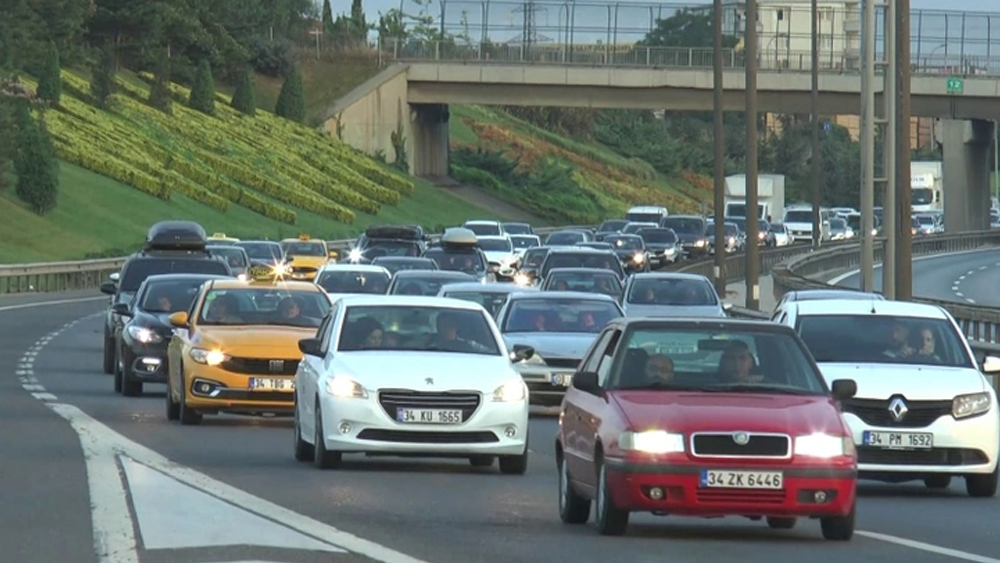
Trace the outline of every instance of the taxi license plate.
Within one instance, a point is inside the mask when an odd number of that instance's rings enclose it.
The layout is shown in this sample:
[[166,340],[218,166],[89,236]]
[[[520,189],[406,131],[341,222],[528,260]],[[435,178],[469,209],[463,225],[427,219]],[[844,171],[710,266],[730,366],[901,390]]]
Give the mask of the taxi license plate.
[[458,424],[463,422],[462,410],[411,409],[397,408],[397,421],[403,423],[444,424]]
[[759,489],[774,490],[781,490],[783,486],[783,473],[779,471],[743,471],[709,470],[701,470],[700,487],[707,488]]
[[933,433],[911,433],[864,431],[863,436],[863,445],[873,447],[889,449],[929,449],[933,448]]
[[249,383],[249,387],[251,390],[274,391],[290,391],[294,390],[294,379],[266,378],[250,378]]
[[573,374],[569,373],[562,374],[551,374],[550,379],[552,385],[557,386],[564,387],[568,387],[572,385]]

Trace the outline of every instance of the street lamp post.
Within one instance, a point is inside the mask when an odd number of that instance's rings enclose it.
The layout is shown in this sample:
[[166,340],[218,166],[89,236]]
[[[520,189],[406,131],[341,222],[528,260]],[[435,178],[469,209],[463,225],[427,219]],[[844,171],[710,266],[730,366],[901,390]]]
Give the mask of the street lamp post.
[[911,89],[910,0],[891,0],[897,2],[895,9],[895,32],[896,58],[900,61],[896,68],[896,134],[896,203],[898,211],[895,272],[896,274],[894,299],[899,300],[912,300],[912,242],[911,219],[911,133],[910,129],[911,113]]
[[861,276],[861,290],[868,292],[874,291],[874,209],[875,117],[874,89],[875,73],[875,0],[863,0],[862,18],[861,73],[861,185],[861,225],[862,229]]
[[[757,310],[760,298],[759,281],[759,257],[758,234],[759,230],[758,189],[757,78],[758,38],[758,11],[757,0],[746,0],[745,31],[746,61],[745,70],[746,190],[746,206],[747,244],[745,255],[746,308]],[[715,252],[720,252],[725,249],[723,239],[716,238]],[[718,222],[715,233],[719,232]]]
[[726,288],[725,253],[718,250],[719,243],[725,235],[724,229],[725,183],[725,140],[723,104],[723,39],[722,34],[723,0],[713,0],[713,32],[714,40],[713,63],[713,91],[714,197],[714,215],[716,239],[716,249],[714,259],[714,280],[717,293],[722,296],[726,295]]
[[821,239],[820,208],[820,157],[818,101],[819,97],[818,92],[819,88],[818,81],[819,50],[818,31],[818,0],[812,0],[811,5],[811,126],[811,153],[812,213],[812,244],[814,249],[819,248]]

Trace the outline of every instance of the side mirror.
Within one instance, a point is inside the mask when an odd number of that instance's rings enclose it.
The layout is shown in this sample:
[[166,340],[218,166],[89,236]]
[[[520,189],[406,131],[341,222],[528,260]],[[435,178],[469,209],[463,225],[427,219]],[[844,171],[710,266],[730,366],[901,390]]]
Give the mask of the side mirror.
[[117,292],[117,284],[112,281],[108,281],[110,282],[105,282],[101,284],[100,289],[101,293],[114,296]]
[[855,396],[857,392],[857,382],[851,379],[839,379],[832,382],[832,395],[837,400],[842,400],[849,399]]
[[985,373],[996,373],[1000,372],[1000,358],[993,356],[986,356],[983,361],[982,366],[982,371]]
[[187,328],[189,321],[188,313],[184,311],[180,311],[170,315],[168,319],[171,325],[178,328]]
[[535,354],[534,348],[530,346],[519,344],[515,344],[512,348],[512,361],[523,361],[532,358]]
[[130,309],[129,304],[125,303],[115,303],[112,307],[113,312],[119,315],[130,317],[132,316]]
[[596,372],[577,372],[573,375],[572,386],[576,388],[589,393],[596,394],[600,392],[600,386],[598,382],[598,376]]
[[339,253],[336,251],[331,250],[328,255],[329,257],[330,258],[335,259],[339,257]]
[[109,275],[109,279],[113,282],[117,283],[120,279],[120,273],[118,272],[114,272]]
[[311,338],[307,339],[298,340],[298,347],[303,354],[312,356],[321,357],[321,353],[320,351],[321,347],[320,340],[315,338]]
[[733,309],[733,304],[729,302],[724,302],[722,303],[722,307],[724,311],[729,312]]

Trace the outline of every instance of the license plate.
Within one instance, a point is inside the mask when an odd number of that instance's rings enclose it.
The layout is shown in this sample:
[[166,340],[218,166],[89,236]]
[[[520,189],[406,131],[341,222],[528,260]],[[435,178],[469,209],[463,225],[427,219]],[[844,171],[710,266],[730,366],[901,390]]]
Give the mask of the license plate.
[[863,434],[863,445],[880,448],[893,449],[929,449],[933,448],[933,433],[913,433],[885,432],[865,431]]
[[567,387],[571,386],[572,382],[573,374],[566,373],[564,374],[551,374],[551,384],[555,386]]
[[249,382],[249,387],[251,390],[274,391],[294,391],[294,379],[266,378],[251,378]]
[[397,421],[403,423],[447,424],[458,424],[463,422],[462,410],[411,409],[397,408]]
[[779,471],[737,471],[715,470],[701,470],[700,486],[707,488],[763,489],[772,490],[781,490],[783,486],[783,473]]

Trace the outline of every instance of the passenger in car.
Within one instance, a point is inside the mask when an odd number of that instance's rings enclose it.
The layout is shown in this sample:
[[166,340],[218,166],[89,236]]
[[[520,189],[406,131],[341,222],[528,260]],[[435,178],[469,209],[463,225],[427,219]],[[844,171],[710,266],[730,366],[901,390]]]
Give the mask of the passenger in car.
[[890,348],[884,351],[884,354],[891,357],[906,357],[914,354],[915,349],[908,344],[910,331],[908,326],[901,322],[897,321],[893,323],[891,331],[891,341]]
[[369,317],[363,317],[356,321],[350,333],[353,341],[349,349],[356,350],[361,350],[378,348],[382,346],[382,340],[384,329],[381,323],[374,319]]
[[920,342],[921,342],[919,350],[915,353],[919,356],[931,358],[940,363],[942,360],[935,352],[936,342],[933,333],[930,328],[923,328],[920,332],[921,337]]
[[747,343],[736,339],[724,351],[720,360],[719,373],[724,381],[732,383],[752,383],[762,381],[763,376],[752,374],[755,365],[755,361]]
[[674,377],[674,364],[672,359],[663,354],[653,354],[648,359],[645,368],[645,374],[650,382],[659,383],[670,383]]

